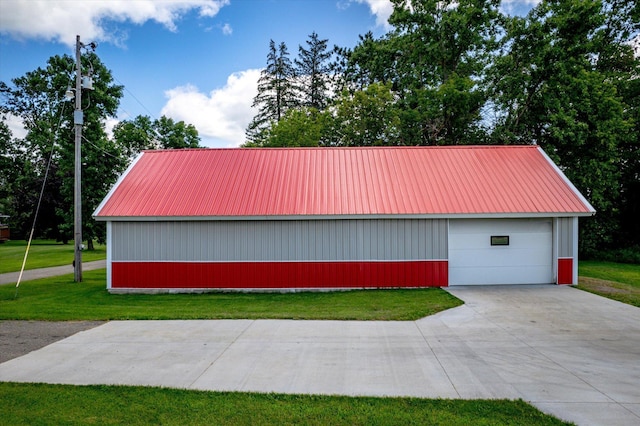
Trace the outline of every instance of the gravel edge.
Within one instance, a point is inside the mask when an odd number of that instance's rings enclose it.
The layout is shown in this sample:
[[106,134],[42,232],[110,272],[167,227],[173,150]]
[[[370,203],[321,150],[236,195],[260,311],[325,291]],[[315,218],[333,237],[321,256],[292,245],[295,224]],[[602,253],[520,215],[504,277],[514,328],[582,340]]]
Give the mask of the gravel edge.
[[105,323],[105,321],[66,321],[62,322],[40,321],[24,321],[4,320],[0,322],[0,363],[22,356],[55,342],[61,340],[79,332],[99,326]]

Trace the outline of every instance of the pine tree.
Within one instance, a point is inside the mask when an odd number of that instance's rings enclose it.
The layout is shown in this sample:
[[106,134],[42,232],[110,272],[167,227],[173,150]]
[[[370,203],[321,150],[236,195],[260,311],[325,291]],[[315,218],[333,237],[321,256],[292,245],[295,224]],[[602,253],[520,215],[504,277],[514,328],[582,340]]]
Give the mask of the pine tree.
[[328,62],[332,55],[331,51],[327,51],[327,45],[328,39],[319,40],[317,32],[313,32],[307,41],[308,50],[299,45],[299,59],[294,60],[299,81],[299,87],[302,97],[302,104],[305,106],[315,108],[320,111],[326,108],[330,97],[326,94],[329,88],[330,66]]
[[281,120],[287,110],[296,105],[296,92],[294,84],[295,71],[290,59],[288,49],[283,41],[277,48],[275,42],[271,39],[267,59],[267,66],[262,71],[258,83],[258,92],[253,101],[252,107],[258,107],[259,111],[249,125],[246,131],[247,138],[250,142],[260,145],[265,138],[266,133],[271,125]]

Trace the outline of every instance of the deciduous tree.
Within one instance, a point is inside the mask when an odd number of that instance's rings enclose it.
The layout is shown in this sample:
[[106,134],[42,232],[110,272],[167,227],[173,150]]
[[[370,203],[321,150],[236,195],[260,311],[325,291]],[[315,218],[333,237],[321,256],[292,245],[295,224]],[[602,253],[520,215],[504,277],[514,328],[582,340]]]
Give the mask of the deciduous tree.
[[325,146],[331,143],[332,132],[334,120],[328,111],[318,111],[317,109],[309,107],[290,108],[281,120],[273,124],[271,128],[267,131],[266,141],[261,146],[268,147],[304,147]]
[[620,88],[634,86],[633,80],[637,79],[637,62],[629,45],[611,36],[610,27],[620,28],[610,20],[616,19],[600,1],[544,0],[524,18],[515,17],[510,20],[504,50],[493,66],[491,73],[495,105],[499,108],[497,125],[493,135],[495,141],[502,143],[534,143],[542,146],[599,212],[594,219],[584,220],[581,229],[581,249],[583,253],[593,253],[620,241],[620,229],[621,193],[624,187],[623,170],[632,169],[638,140],[633,114],[632,97],[620,93]]
[[481,113],[486,101],[486,94],[480,83],[494,48],[494,36],[498,30],[499,0],[464,0],[460,1],[420,0],[392,0],[395,8],[388,22],[395,28],[377,41],[370,35],[365,36],[349,55],[350,64],[347,68],[355,78],[366,86],[374,82],[391,83],[400,113],[400,138],[404,144],[452,144],[476,142],[482,117]]
[[342,146],[362,146],[397,145],[402,143],[399,134],[401,126],[400,113],[395,103],[390,84],[374,83],[363,90],[353,92],[345,91],[335,104],[335,134],[334,144]]
[[[39,68],[13,80],[12,87],[3,82],[0,88],[4,93],[2,109],[21,118],[28,133],[23,141],[16,141],[24,155],[18,155],[22,170],[20,178],[29,182],[22,182],[24,188],[29,188],[29,193],[24,195],[24,205],[15,197],[13,211],[23,216],[34,211],[50,153],[53,153],[45,195],[39,216],[40,220],[53,219],[51,224],[43,232],[44,236],[53,237],[65,242],[72,238],[73,220],[73,186],[74,162],[73,106],[64,100],[64,94],[74,81],[75,60],[67,55],[50,57],[45,68]],[[102,199],[124,165],[119,153],[108,139],[104,127],[105,120],[115,115],[122,93],[122,87],[114,84],[111,73],[93,52],[82,54],[82,69],[92,73],[94,90],[82,93],[84,117],[82,148],[82,180],[83,194],[82,207],[83,235],[88,241],[104,239],[104,227],[96,225],[90,215]],[[26,226],[25,216],[21,228]],[[20,190],[16,184],[13,189]]]

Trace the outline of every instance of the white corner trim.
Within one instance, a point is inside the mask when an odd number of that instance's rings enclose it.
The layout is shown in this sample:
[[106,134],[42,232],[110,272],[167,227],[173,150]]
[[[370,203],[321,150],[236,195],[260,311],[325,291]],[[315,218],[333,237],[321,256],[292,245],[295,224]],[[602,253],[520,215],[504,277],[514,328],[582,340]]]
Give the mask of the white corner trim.
[[112,222],[108,221],[106,224],[106,256],[107,254],[106,263],[106,271],[107,289],[112,289],[112,261],[113,257],[112,228]]
[[93,219],[97,219],[96,217],[100,212],[104,206],[109,200],[112,196],[121,183],[130,172],[139,160],[144,154],[144,151],[138,154],[138,155],[127,168],[124,172],[117,180],[105,197],[92,214]]
[[558,218],[553,218],[552,225],[552,268],[554,280],[555,284],[558,284],[558,265],[559,255],[558,257],[559,251],[559,234],[558,230],[559,226],[559,222]]

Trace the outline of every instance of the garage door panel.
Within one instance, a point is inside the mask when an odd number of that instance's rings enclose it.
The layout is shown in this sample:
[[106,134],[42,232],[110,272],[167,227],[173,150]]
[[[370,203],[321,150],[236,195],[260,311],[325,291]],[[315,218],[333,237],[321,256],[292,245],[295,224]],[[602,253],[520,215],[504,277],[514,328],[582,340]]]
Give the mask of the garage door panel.
[[475,233],[463,234],[465,233],[450,234],[450,243],[453,242],[455,247],[486,249],[490,244],[491,240],[491,236],[509,236],[509,246],[493,246],[493,248],[526,248],[547,243],[551,232],[551,228],[537,231],[525,232],[515,232],[502,229],[492,230],[487,230],[482,233]]
[[491,244],[491,235],[509,235],[509,247],[517,246],[519,245],[525,247],[530,246],[530,242],[539,243],[547,240],[548,235],[551,233],[551,226],[532,231],[515,231],[501,228],[495,229],[488,229],[483,232],[463,233],[451,233],[448,239],[455,241],[464,241],[466,247],[485,247],[489,244]]
[[519,250],[499,250],[488,252],[480,250],[457,250],[451,253],[449,257],[449,261],[453,266],[460,265],[466,267],[491,267],[539,265],[551,265],[545,254],[535,250],[521,249]]
[[514,284],[513,276],[516,275],[520,277],[520,281],[516,284],[540,284],[537,277],[546,272],[547,268],[546,266],[537,267],[533,266],[521,266],[517,267],[503,267],[500,271],[492,267],[483,267],[461,268],[456,272],[458,281],[456,284],[467,285],[471,285]]
[[[518,284],[551,283],[553,279],[552,258],[552,225],[550,219],[512,219],[508,220],[451,220],[449,226],[450,235],[449,246],[449,285],[464,284]],[[491,235],[509,235],[509,246],[491,246]]]

